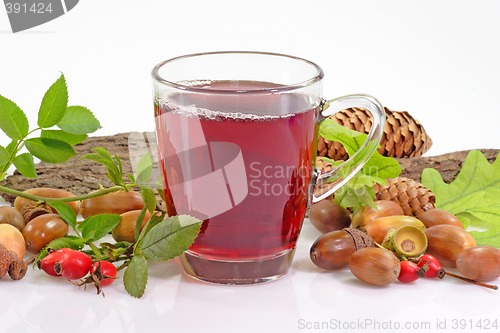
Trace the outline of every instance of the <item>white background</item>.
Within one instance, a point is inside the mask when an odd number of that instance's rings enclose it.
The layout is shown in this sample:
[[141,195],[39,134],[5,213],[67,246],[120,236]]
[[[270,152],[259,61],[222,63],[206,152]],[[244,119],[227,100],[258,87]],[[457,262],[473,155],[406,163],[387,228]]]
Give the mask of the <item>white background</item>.
[[[39,105],[46,88],[63,72],[69,85],[70,103],[85,105],[93,111],[104,127],[94,135],[105,135],[131,131],[148,131],[153,129],[150,69],[164,59],[192,52],[224,50],[254,50],[286,53],[310,59],[325,70],[324,95],[329,98],[350,93],[366,93],[374,95],[386,106],[394,110],[407,110],[424,125],[435,143],[427,155],[477,148],[499,148],[500,60],[500,2],[494,0],[462,1],[287,0],[247,1],[84,0],[63,17],[15,35],[11,32],[5,10],[0,6],[0,94],[17,102],[26,112],[34,126]],[[419,329],[414,332],[449,332],[496,331],[475,329],[452,330],[453,319],[471,320],[474,325],[481,319],[500,320],[499,293],[454,281],[421,281],[413,285],[393,285],[388,288],[370,288],[353,280],[349,272],[326,273],[314,268],[308,258],[309,247],[319,234],[306,222],[292,270],[286,278],[272,284],[240,288],[212,286],[194,283],[180,274],[180,266],[176,261],[153,265],[146,295],[141,301],[130,298],[119,284],[107,289],[105,299],[95,296],[93,290],[84,291],[61,281],[55,281],[32,270],[22,282],[0,281],[0,332],[90,332],[99,329],[127,332],[150,329],[168,332],[274,332],[322,332],[318,330],[300,329],[299,321],[354,321],[367,319],[397,322],[432,322],[432,330]],[[374,332],[357,324],[344,332]],[[7,139],[0,134],[0,144],[7,145]]]

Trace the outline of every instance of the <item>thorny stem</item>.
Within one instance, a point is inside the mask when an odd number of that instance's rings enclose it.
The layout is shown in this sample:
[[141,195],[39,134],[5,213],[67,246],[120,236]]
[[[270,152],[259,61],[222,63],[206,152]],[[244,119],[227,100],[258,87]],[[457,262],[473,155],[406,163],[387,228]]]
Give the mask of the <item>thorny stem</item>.
[[97,197],[111,193],[116,192],[120,190],[127,189],[134,186],[133,184],[125,186],[118,186],[118,185],[103,189],[87,194],[72,197],[58,198],[47,198],[27,193],[9,188],[4,186],[0,186],[0,192],[2,192],[14,195],[28,199],[38,202],[46,202],[44,201],[53,202],[68,202],[79,201],[83,200]]
[[445,274],[452,277],[465,281],[471,283],[484,287],[495,290],[498,290],[498,286],[485,283],[475,280],[467,278],[463,276],[448,272],[447,270],[445,273]]

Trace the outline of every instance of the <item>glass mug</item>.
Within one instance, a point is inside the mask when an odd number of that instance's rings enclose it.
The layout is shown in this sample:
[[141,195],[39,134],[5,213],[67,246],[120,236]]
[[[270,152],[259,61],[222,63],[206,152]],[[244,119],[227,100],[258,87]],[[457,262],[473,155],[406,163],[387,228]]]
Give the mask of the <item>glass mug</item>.
[[[375,150],[381,138],[385,117],[382,106],[374,98],[364,95],[350,95],[327,101],[322,98],[323,69],[311,61],[288,55],[259,52],[212,52],[181,56],[160,63],[153,69],[155,118],[158,150],[168,215],[189,214],[204,221],[194,244],[180,257],[184,271],[191,276],[204,281],[226,284],[248,284],[271,281],[283,276],[289,270],[306,211],[310,203],[326,198],[348,181],[364,164]],[[317,148],[319,122],[334,113],[349,107],[363,107],[373,114],[373,122],[367,140],[357,153],[339,167],[327,173],[318,175],[314,168]]]

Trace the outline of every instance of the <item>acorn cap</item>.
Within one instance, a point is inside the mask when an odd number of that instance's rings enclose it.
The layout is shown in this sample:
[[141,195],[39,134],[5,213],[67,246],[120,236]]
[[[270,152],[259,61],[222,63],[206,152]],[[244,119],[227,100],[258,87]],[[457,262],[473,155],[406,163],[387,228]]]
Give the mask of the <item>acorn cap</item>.
[[22,279],[25,275],[28,269],[28,263],[25,261],[17,259],[17,260],[12,261],[9,267],[8,273],[12,280],[18,280]]
[[397,229],[394,235],[394,246],[397,252],[409,257],[415,257],[420,255],[426,251],[427,247],[427,238],[423,230],[420,229],[413,226],[404,226],[398,229]]
[[396,253],[400,257],[407,259],[417,257],[424,253],[427,248],[427,238],[424,231],[414,226],[408,226],[403,226],[397,229],[391,229],[389,231],[384,239],[382,246]]
[[369,247],[373,247],[375,243],[374,242],[373,238],[366,233],[358,229],[350,228],[344,228],[343,230],[349,234],[350,234],[353,239],[355,245],[356,251],[362,248]]

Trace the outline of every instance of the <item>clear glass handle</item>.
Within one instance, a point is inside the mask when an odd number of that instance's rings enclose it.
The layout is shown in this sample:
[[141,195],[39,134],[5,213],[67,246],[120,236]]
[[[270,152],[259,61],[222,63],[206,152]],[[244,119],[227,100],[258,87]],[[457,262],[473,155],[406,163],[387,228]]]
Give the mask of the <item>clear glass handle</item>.
[[372,125],[366,140],[357,152],[341,164],[330,171],[318,174],[315,181],[312,197],[312,202],[315,203],[331,195],[352,178],[361,169],[371,156],[377,149],[382,136],[385,122],[385,113],[382,105],[374,97],[367,95],[349,95],[326,101],[323,105],[321,113],[322,117],[327,117],[337,112],[348,108],[355,107],[366,109],[372,114]]

